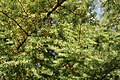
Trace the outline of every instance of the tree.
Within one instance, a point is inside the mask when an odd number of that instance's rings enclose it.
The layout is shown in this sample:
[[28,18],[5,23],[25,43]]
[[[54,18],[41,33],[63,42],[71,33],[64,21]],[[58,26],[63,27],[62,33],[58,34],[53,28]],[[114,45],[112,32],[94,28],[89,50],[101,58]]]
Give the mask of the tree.
[[[36,80],[41,79],[50,80],[54,80],[58,79],[59,80],[63,79],[68,80],[75,79],[82,80],[86,79],[91,80],[106,80],[112,79],[116,80],[120,79],[120,74],[119,76],[120,70],[120,51],[119,46],[120,48],[119,19],[119,8],[118,8],[120,4],[116,2],[116,0],[109,0],[104,1],[92,0],[8,0],[2,0],[0,3],[0,73],[1,79],[34,79]],[[99,7],[102,9],[102,15],[100,20],[96,18],[97,13],[93,11],[95,8],[97,2],[101,3]]]

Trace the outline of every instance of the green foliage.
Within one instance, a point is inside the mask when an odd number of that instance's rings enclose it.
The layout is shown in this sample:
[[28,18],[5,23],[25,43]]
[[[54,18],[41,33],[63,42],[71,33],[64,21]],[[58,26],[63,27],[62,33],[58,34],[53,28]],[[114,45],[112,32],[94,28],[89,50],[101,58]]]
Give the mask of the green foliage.
[[120,5],[120,4],[116,2],[118,0],[102,0],[100,8],[104,10],[100,21],[96,17],[97,12],[92,12],[95,7],[95,0],[8,0],[0,0],[0,79],[3,80],[11,79],[40,80],[38,79],[47,80],[74,80],[72,79],[79,80],[120,80],[120,29],[119,12],[120,10],[116,7]]

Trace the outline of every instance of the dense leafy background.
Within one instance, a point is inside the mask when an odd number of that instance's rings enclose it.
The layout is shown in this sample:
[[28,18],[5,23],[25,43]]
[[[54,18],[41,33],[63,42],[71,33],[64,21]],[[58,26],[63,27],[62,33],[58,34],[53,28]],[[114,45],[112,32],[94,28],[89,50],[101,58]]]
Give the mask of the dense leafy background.
[[[3,80],[13,79],[18,80],[22,79],[29,80],[36,80],[40,79],[45,80],[74,80],[72,79],[79,80],[120,80],[120,8],[119,10],[120,4],[120,0],[0,0],[0,79]],[[99,19],[95,16],[98,14],[95,12],[95,8],[101,8],[101,14]]]

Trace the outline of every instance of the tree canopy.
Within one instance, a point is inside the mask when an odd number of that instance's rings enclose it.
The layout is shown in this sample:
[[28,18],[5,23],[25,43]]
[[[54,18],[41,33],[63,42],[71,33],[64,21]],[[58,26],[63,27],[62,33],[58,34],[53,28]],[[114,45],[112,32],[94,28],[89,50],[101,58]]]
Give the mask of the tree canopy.
[[[120,80],[120,8],[119,10],[120,4],[120,0],[0,0],[0,79],[3,80],[11,79],[40,80],[38,79],[45,80],[101,80]],[[97,8],[99,8],[101,12],[97,12]],[[99,18],[95,17],[99,14]]]

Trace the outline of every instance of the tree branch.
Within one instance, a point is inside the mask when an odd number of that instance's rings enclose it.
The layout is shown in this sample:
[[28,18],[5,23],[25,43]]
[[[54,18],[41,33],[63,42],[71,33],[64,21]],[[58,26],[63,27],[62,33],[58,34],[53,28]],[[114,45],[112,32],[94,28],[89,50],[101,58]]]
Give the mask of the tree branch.
[[27,35],[25,39],[24,37],[24,40],[18,45],[16,49],[19,50],[19,49],[26,41],[28,37]]
[[6,13],[4,11],[0,11],[0,12],[6,16],[7,17],[14,21],[24,33],[28,36],[30,35],[22,28],[22,27],[15,19],[11,17]]
[[7,17],[14,21],[25,34],[27,35],[25,39],[18,45],[16,49],[19,50],[20,47],[24,44],[27,39],[29,35],[22,27],[15,19],[11,17],[6,13],[4,11],[0,11],[2,14],[3,14]]
[[118,5],[120,4],[116,4],[115,0],[112,0],[113,4],[116,6],[120,13],[120,10]]
[[105,67],[105,70],[100,72],[100,74],[98,75],[102,76],[96,79],[98,80],[103,80],[108,74],[116,69],[120,68],[119,67],[120,61],[119,63],[120,60],[116,58],[118,58],[118,56],[116,56],[116,57],[111,60],[111,61],[104,64],[103,67]]
[[52,8],[52,10],[48,12],[46,17],[43,18],[43,21],[51,15],[60,5],[61,7],[61,3],[62,4],[67,0],[61,0],[63,1],[58,0],[56,5]]
[[28,18],[28,14],[25,9],[22,3],[20,3],[22,2],[18,0],[18,1],[20,4],[23,10],[23,11],[26,15]]
[[118,65],[108,70],[105,70],[103,76],[99,79],[97,80],[103,80],[108,74],[118,68],[116,68]]

